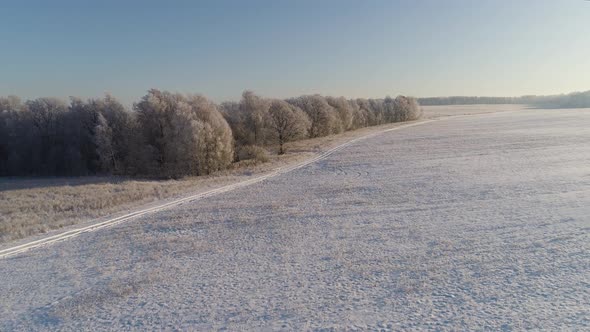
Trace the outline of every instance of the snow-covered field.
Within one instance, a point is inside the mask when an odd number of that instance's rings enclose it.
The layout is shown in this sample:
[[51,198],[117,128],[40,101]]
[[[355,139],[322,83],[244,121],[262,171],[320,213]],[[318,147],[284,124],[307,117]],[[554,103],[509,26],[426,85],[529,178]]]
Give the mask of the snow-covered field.
[[243,188],[142,217],[132,221],[0,260],[0,330],[135,330],[152,329],[209,330],[213,329],[246,330],[368,329],[515,330],[527,329],[564,330],[590,330],[590,110],[530,110],[463,117],[427,123],[365,139],[303,168]]
[[[392,123],[362,128],[335,135],[295,141],[286,143],[287,154],[279,156],[273,153],[269,156],[269,161],[264,163],[253,163],[249,161],[233,164],[231,168],[208,176],[188,177],[180,179],[162,180],[117,176],[49,177],[0,177],[0,259],[3,255],[3,247],[14,244],[9,242],[28,242],[32,237],[41,238],[86,224],[95,224],[100,221],[157,205],[167,201],[249,180],[253,177],[263,175],[279,168],[284,168],[315,157],[319,154],[352,140],[386,130],[408,125],[408,123]],[[453,116],[517,110],[522,109],[523,105],[469,105],[465,106],[424,106],[424,119],[419,121],[437,119]],[[275,147],[266,147],[273,151]]]

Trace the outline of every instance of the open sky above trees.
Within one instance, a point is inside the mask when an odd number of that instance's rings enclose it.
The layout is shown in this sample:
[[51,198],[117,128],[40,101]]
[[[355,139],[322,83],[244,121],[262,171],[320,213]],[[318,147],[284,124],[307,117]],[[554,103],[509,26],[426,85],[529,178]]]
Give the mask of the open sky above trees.
[[387,0],[357,1],[346,0],[250,1],[135,1],[24,0],[0,2],[0,39],[3,45],[0,54],[0,95],[17,95],[27,99],[45,96],[94,98],[110,92],[128,107],[148,90],[155,87],[185,93],[199,92],[210,97],[213,101],[238,100],[244,89],[251,89],[263,96],[282,98],[315,93],[326,95],[371,98],[401,94],[419,97],[461,95],[512,96],[583,91],[590,89],[590,71],[590,2],[579,0],[472,1],[468,0],[391,1]]

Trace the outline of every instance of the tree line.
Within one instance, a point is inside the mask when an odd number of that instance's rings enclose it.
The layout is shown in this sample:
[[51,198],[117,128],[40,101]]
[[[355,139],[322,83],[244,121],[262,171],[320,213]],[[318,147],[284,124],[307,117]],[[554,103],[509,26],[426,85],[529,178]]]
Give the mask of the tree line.
[[517,97],[489,97],[467,96],[433,97],[419,99],[420,105],[460,105],[483,104],[522,104],[529,105],[541,108],[590,108],[590,91],[584,92],[576,92],[568,94],[541,96],[530,95]]
[[308,95],[284,100],[264,98],[246,90],[238,102],[224,102],[218,105],[201,95],[182,94],[152,89],[129,109],[110,95],[100,98],[84,100],[72,97],[69,102],[54,98],[39,98],[23,102],[16,96],[0,97],[0,176],[27,175],[43,176],[108,174],[173,178],[189,175],[203,175],[227,168],[231,163],[254,157],[251,152],[275,147],[279,154],[285,153],[285,143],[296,140],[330,135],[363,127],[418,119],[422,112],[416,99],[403,96],[380,99],[353,99]]

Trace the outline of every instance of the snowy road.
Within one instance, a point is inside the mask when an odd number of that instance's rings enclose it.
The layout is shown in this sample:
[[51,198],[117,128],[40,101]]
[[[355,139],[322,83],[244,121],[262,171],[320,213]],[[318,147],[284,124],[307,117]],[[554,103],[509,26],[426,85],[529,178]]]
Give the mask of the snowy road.
[[526,328],[553,330],[590,330],[590,110],[532,110],[519,112],[480,115],[433,122],[384,134],[356,143],[313,164],[254,185],[147,216],[106,229],[0,260],[0,330],[73,330],[214,329],[245,330],[365,329],[520,330]]

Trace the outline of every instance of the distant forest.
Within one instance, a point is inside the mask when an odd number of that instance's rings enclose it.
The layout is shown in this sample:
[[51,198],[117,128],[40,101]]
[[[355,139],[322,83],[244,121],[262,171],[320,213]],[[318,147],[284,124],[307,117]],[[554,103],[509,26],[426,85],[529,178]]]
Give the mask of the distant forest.
[[567,94],[544,96],[533,96],[535,95],[516,97],[478,97],[462,96],[440,97],[421,98],[418,100],[421,105],[459,105],[482,104],[525,104],[540,108],[590,108],[590,91],[584,92],[576,92]]
[[225,102],[218,105],[201,95],[187,95],[152,89],[129,109],[110,95],[96,99],[71,98],[69,102],[54,98],[39,98],[23,102],[16,96],[0,97],[0,176],[41,176],[106,174],[174,178],[190,175],[203,175],[227,168],[233,163],[246,160],[265,161],[269,148],[283,155],[286,142],[335,134],[363,127],[418,119],[422,112],[416,99],[402,96],[380,99],[350,99],[317,95],[308,95],[284,100],[264,98],[246,90],[239,102]]

